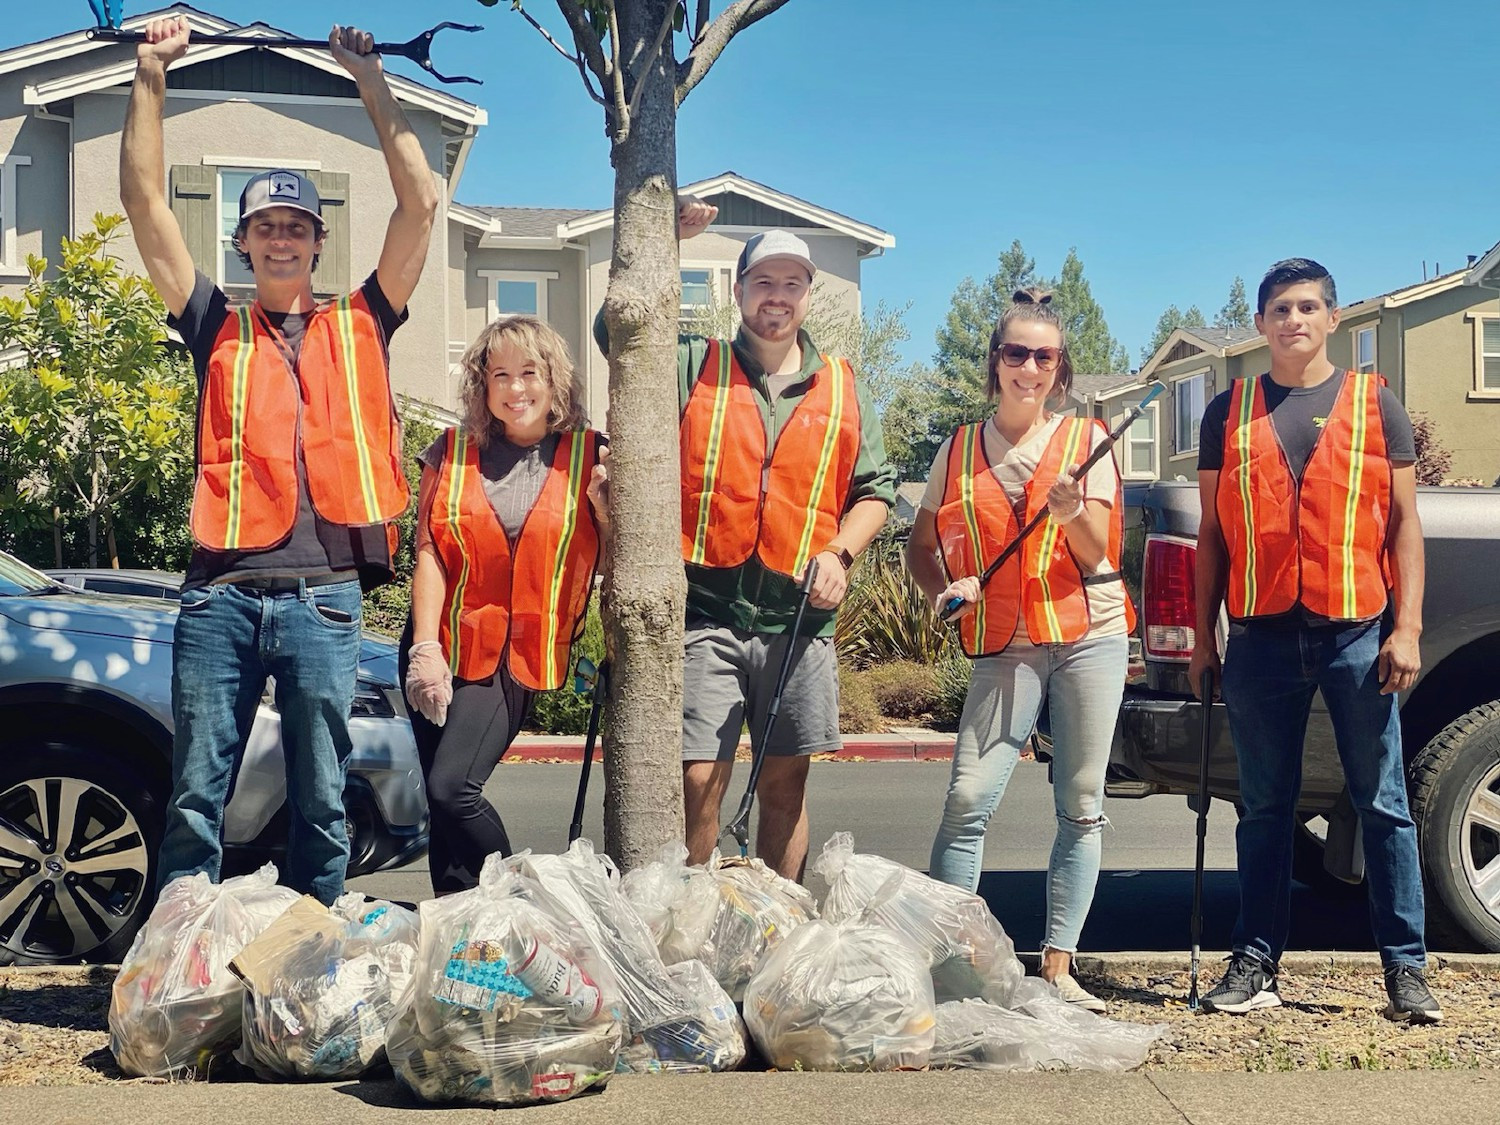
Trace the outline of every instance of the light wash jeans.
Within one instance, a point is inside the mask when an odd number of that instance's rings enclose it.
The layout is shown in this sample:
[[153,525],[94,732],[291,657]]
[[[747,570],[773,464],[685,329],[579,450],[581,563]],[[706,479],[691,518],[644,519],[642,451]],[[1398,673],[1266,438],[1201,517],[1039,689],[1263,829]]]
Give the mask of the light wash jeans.
[[999,804],[1024,745],[1032,733],[1044,699],[1050,699],[1056,832],[1047,875],[1045,947],[1074,954],[1095,892],[1101,859],[1101,835],[1107,822],[1102,809],[1106,771],[1127,669],[1128,637],[1117,634],[1070,644],[1034,645],[1018,641],[997,655],[977,659],[963,710],[944,810],[930,860],[931,877],[975,892],[980,878],[986,826]]

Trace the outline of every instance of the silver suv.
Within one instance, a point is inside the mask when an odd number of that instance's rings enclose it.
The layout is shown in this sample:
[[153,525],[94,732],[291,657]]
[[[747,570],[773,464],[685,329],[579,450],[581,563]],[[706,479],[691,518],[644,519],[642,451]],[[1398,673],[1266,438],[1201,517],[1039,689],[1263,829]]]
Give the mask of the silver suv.
[[[87,592],[61,584],[0,551],[0,964],[118,960],[149,911],[166,801],[169,797],[172,735],[170,650],[177,605],[174,595],[146,598]],[[344,798],[351,846],[350,877],[412,861],[427,846],[427,810],[420,766],[398,685],[395,644],[367,633],[350,723],[354,746]],[[225,873],[249,868],[284,849],[286,836],[285,775],[278,716],[268,691],[260,707],[225,814]]]

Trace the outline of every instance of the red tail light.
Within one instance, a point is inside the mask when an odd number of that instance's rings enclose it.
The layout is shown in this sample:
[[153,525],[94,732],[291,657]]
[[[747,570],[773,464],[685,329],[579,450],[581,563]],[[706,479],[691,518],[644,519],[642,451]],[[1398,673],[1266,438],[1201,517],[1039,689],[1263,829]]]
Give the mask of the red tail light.
[[1194,573],[1196,549],[1192,540],[1155,536],[1147,538],[1144,555],[1142,632],[1146,658],[1179,661],[1186,661],[1191,657],[1195,635],[1195,590]]

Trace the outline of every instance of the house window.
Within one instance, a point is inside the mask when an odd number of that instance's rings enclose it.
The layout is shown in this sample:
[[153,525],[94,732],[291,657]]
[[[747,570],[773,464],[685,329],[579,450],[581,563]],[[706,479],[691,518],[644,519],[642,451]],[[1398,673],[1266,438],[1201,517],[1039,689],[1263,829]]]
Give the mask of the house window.
[[492,320],[501,315],[531,315],[546,321],[548,315],[548,282],[558,279],[557,272],[539,271],[479,270],[478,274],[488,282],[488,318]]
[[253,272],[240,261],[233,237],[239,221],[239,199],[248,181],[260,171],[256,169],[220,168],[218,172],[219,180],[219,251],[217,258],[219,265],[218,284],[227,292],[238,290],[252,290],[254,286]]
[[684,318],[690,318],[713,304],[713,270],[705,268],[680,269],[681,289],[681,300],[680,315]]
[[1208,372],[1201,372],[1176,381],[1173,388],[1175,407],[1175,453],[1184,454],[1198,450],[1200,425],[1204,411]]
[[1353,337],[1353,366],[1356,371],[1370,373],[1376,371],[1376,325],[1355,327],[1352,331]]
[[0,163],[0,266],[8,272],[24,272],[25,264],[20,258],[17,236],[17,168],[31,165],[30,156],[6,155]]
[[1479,322],[1479,354],[1476,366],[1476,390],[1487,393],[1500,393],[1500,317],[1480,317]]
[[[1153,479],[1157,476],[1156,459],[1157,405],[1153,403],[1146,406],[1141,415],[1134,421],[1126,432],[1121,453],[1121,474],[1128,479]],[[1117,417],[1115,421],[1116,426],[1121,419]]]

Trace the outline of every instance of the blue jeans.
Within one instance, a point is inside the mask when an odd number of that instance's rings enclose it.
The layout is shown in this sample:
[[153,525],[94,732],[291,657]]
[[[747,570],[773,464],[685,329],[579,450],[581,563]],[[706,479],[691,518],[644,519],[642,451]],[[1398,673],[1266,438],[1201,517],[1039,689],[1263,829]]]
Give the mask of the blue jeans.
[[[351,743],[348,725],[360,650],[360,586],[356,580],[274,594],[223,583],[184,593],[174,635],[173,692],[174,733],[173,784],[159,863],[158,890],[175,877],[204,871],[216,883],[221,874],[224,807],[231,793],[268,675],[275,678],[275,698],[286,765],[290,829],[282,882],[329,905],[342,892],[349,854],[343,793]],[[351,620],[334,621],[322,609]]]
[[1363,838],[1372,928],[1384,965],[1425,966],[1424,905],[1415,827],[1408,810],[1401,739],[1395,695],[1381,695],[1376,662],[1384,634],[1378,623],[1297,628],[1252,622],[1232,628],[1224,665],[1222,690],[1236,752],[1244,812],[1236,833],[1241,906],[1232,941],[1236,952],[1250,951],[1273,966],[1280,959],[1288,937],[1294,820],[1301,783],[1304,737],[1314,691],[1320,689],[1327,705],[1352,804],[1359,815]]
[[1128,637],[1119,635],[1084,640],[1074,644],[1034,645],[1017,641],[999,654],[976,660],[960,723],[948,793],[930,861],[931,877],[975,892],[980,878],[986,825],[997,808],[1024,745],[1032,733],[1044,699],[1050,699],[1056,832],[1047,874],[1045,948],[1074,953],[1092,902],[1101,862],[1101,835],[1107,822],[1102,809],[1106,771],[1127,669]]

